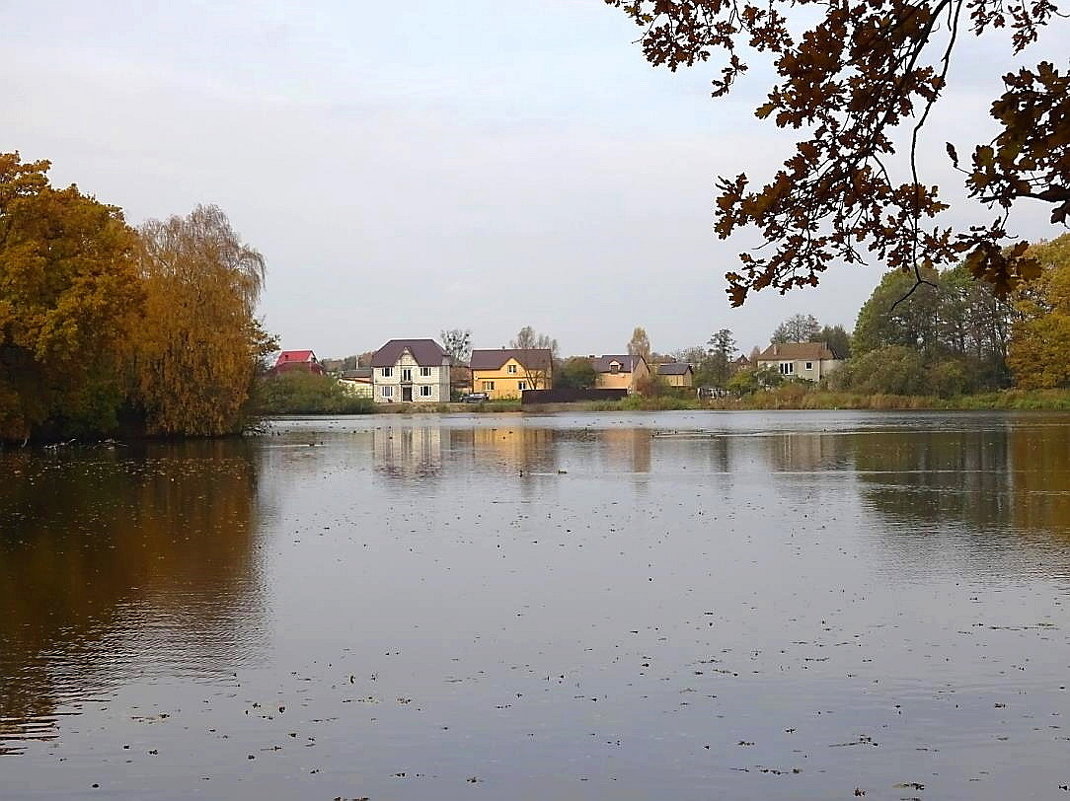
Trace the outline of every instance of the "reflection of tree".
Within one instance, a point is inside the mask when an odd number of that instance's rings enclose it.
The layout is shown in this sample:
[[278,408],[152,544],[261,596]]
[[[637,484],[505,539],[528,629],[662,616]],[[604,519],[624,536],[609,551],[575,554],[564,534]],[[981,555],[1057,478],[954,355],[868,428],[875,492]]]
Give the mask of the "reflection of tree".
[[1063,424],[1035,428],[1012,430],[1009,452],[1014,466],[1014,486],[1013,520],[1016,526],[1025,529],[1057,532],[1065,537],[1070,536],[1070,426]]
[[855,454],[855,465],[865,489],[865,497],[880,511],[894,514],[898,518],[929,525],[947,518],[985,528],[1008,524],[1012,502],[1009,447],[1008,440],[1015,429],[993,430],[929,431],[882,433],[869,433],[852,438]]
[[807,432],[792,432],[771,437],[766,440],[769,447],[768,457],[774,469],[785,471],[814,471],[834,469],[845,462],[848,445],[844,436],[823,433]]
[[1043,569],[1070,570],[1070,555],[1064,546],[1070,530],[1070,428],[1064,421],[1050,426],[1020,419],[1003,428],[954,431],[925,431],[867,434],[851,438],[864,499],[877,511],[894,522],[894,538],[913,549],[916,539],[928,536],[937,528],[964,524],[972,548],[1009,549],[1020,555],[1023,541],[1043,548]]
[[[213,674],[231,672],[257,641],[260,599],[252,546],[256,528],[255,469],[241,442],[200,443],[129,450],[64,453],[52,459],[32,454],[0,454],[0,472],[7,478],[0,486],[0,736],[48,735],[40,723],[67,697],[78,698],[122,680],[141,647],[151,648],[153,663],[181,663],[184,670]],[[150,646],[138,645],[139,638],[151,639]]]
[[424,478],[437,476],[442,468],[442,429],[438,427],[420,427],[401,426],[376,429],[373,434],[373,446],[375,467],[379,472],[394,478]]

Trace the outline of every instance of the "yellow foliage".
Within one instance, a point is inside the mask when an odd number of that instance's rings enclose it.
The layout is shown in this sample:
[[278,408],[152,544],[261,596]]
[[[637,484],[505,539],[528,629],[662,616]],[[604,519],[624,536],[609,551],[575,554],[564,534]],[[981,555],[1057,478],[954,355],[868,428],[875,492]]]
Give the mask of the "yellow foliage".
[[123,348],[143,299],[135,261],[136,236],[123,220],[120,210],[84,195],[73,185],[65,189],[53,189],[47,180],[48,161],[22,163],[17,153],[0,154],[0,439],[25,437],[52,415],[67,415],[84,400],[91,387],[114,383]]
[[141,229],[141,267],[147,298],[145,314],[148,322],[137,338],[135,367],[137,395],[147,414],[147,423],[151,433],[166,434],[218,435],[238,430],[256,368],[261,331],[252,313],[265,275],[262,255],[240,242],[223,213],[215,206],[198,206],[190,215],[145,223]]
[[1031,247],[1028,252],[1041,265],[1040,275],[1019,292],[1016,305],[1023,317],[1014,324],[1008,354],[1008,363],[1015,375],[1017,385],[1024,389],[1045,389],[1070,385],[1070,233],[1055,240]]

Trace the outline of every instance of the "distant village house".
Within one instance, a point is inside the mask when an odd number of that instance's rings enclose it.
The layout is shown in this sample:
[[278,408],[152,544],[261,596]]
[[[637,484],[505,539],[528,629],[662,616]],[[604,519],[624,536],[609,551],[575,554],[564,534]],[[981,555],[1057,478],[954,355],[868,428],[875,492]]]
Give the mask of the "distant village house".
[[552,389],[553,357],[550,349],[503,349],[477,349],[472,351],[470,364],[471,368],[473,392],[485,393],[490,400],[522,398],[523,391]]
[[374,353],[371,359],[374,401],[380,403],[408,402],[421,403],[444,403],[450,401],[450,355],[433,339],[391,339]]
[[268,371],[270,375],[279,375],[290,372],[305,372],[319,375],[323,375],[327,372],[312,350],[290,350],[281,352],[272,368]]
[[657,365],[657,373],[670,387],[684,387],[688,388],[693,387],[694,381],[694,371],[690,364],[685,362],[680,362],[676,363],[663,363]]
[[773,343],[756,358],[758,368],[773,367],[783,376],[804,379],[817,382],[843,364],[824,342],[808,342],[804,343]]
[[634,394],[644,379],[650,379],[650,370],[644,358],[638,355],[604,355],[600,357],[589,357],[597,375],[597,389],[625,389],[630,394]]

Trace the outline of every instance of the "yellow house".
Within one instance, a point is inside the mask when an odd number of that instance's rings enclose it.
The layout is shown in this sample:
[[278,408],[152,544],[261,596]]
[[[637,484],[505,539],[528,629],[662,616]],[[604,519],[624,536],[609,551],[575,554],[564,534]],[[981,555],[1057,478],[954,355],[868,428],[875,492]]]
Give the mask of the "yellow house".
[[591,357],[591,362],[597,375],[597,388],[602,389],[626,389],[629,394],[634,394],[644,380],[650,378],[650,370],[642,356],[634,355],[604,355],[600,357]]
[[490,400],[507,399],[520,399],[524,390],[552,389],[552,352],[548,349],[502,349],[473,350],[471,356],[472,392],[485,393]]
[[691,365],[686,363],[665,363],[657,365],[657,371],[659,376],[671,387],[680,387],[689,388],[693,386],[693,378],[694,374]]

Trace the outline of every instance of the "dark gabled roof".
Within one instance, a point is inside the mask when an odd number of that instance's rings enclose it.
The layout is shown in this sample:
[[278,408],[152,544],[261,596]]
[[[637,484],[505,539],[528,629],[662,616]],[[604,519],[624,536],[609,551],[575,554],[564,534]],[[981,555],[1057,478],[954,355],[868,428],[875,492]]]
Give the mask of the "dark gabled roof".
[[503,349],[473,349],[471,356],[470,365],[472,370],[498,370],[507,363],[510,359],[514,359],[527,370],[549,371],[552,366],[552,353],[550,349],[533,348],[529,349]]
[[633,372],[641,358],[640,356],[630,355],[604,355],[600,357],[596,357],[591,360],[592,365],[597,373],[608,373],[612,372],[611,365],[614,362],[620,363],[619,372]]
[[689,363],[683,363],[663,363],[657,365],[657,371],[659,375],[684,375],[693,369]]
[[431,339],[391,339],[373,354],[371,364],[373,368],[391,367],[395,365],[405,350],[409,350],[417,364],[422,367],[441,366],[447,353],[438,343]]
[[772,344],[768,347],[757,357],[757,361],[780,361],[811,360],[816,361],[837,359],[825,342],[807,342],[805,343],[784,343]]
[[339,377],[349,380],[372,380],[372,368],[356,368],[351,370],[342,370]]

